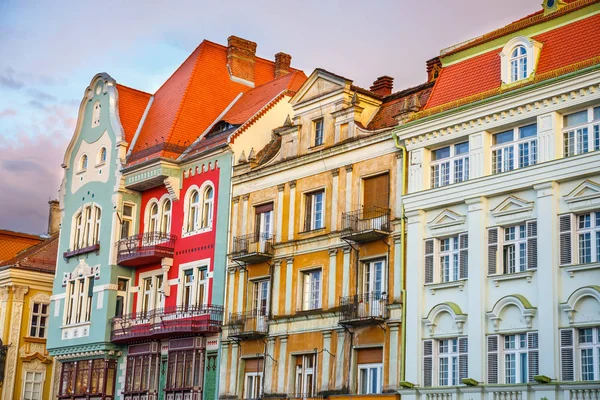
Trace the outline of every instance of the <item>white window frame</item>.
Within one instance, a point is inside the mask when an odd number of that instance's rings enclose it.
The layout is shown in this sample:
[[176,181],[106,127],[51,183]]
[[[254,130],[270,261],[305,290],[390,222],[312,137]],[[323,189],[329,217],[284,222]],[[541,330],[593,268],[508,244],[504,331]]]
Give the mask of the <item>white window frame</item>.
[[187,228],[188,232],[192,232],[198,230],[199,223],[198,222],[200,218],[200,194],[198,190],[194,190],[190,193],[189,200],[190,204],[189,207],[189,219],[187,222]]
[[[300,354],[295,357],[302,357],[302,365],[295,365],[295,376],[294,387],[296,396],[308,397],[312,397],[316,392],[317,369],[316,367],[317,357],[313,352],[309,354]],[[307,379],[310,375],[312,378],[312,383],[311,387],[308,387]],[[307,361],[312,359],[312,367],[306,367]]]
[[[120,280],[126,282],[126,289],[124,290],[119,290],[118,287],[118,283],[117,284],[117,298],[122,296],[123,300],[123,311],[122,315],[124,316],[130,313],[128,308],[131,283],[131,279],[126,277],[119,276],[118,278],[117,276],[117,282]],[[116,316],[116,311],[115,314]]]
[[[434,188],[445,186],[455,183],[463,182],[469,180],[469,170],[470,166],[469,157],[470,152],[468,150],[466,153],[456,154],[456,147],[465,144],[469,145],[468,141],[433,149],[431,152],[433,156],[436,151],[449,148],[449,156],[431,161],[431,187]],[[462,173],[459,173],[459,167],[462,168]],[[443,178],[447,176],[447,180]]]
[[320,146],[324,144],[324,118],[321,118],[313,120],[313,125],[314,139],[313,146],[316,147]]
[[[502,377],[505,384],[528,384],[529,358],[528,338],[526,333],[516,333],[514,334],[500,336],[502,344],[502,369]],[[507,368],[508,366],[508,357],[513,358],[514,366],[514,376],[511,380],[509,377]],[[521,365],[523,355],[525,358],[525,366]],[[507,345],[514,345],[514,347],[507,347]],[[525,379],[523,379],[523,374],[525,374]]]
[[439,251],[437,259],[439,263],[439,281],[441,283],[458,281],[460,278],[460,240],[459,235],[456,235],[437,239],[439,240],[436,240]]
[[[162,201],[160,211],[161,209],[161,232],[166,234],[170,234],[171,229],[172,213],[172,209],[173,205],[171,199],[167,198]],[[169,205],[169,209],[167,211],[166,206]]]
[[[119,231],[121,240],[126,238],[132,236],[132,232],[134,229],[135,204],[127,202],[123,204],[123,209],[121,217],[121,226]],[[126,216],[124,211],[126,206],[131,208],[131,216]],[[126,222],[128,223],[128,227],[127,231],[126,236],[123,236],[123,230]]]
[[[150,313],[156,310],[164,308],[165,303],[164,286],[165,282],[164,281],[165,277],[162,269],[139,274],[139,280],[140,284],[138,294],[139,292],[139,301],[137,303],[137,311],[141,313]],[[146,310],[144,306],[145,298],[148,298],[148,305]],[[145,284],[148,280],[150,283],[150,288],[146,290]]]
[[[528,79],[533,77],[536,67],[537,60],[539,59],[539,54],[542,48],[542,44],[532,39],[523,36],[519,36],[513,38],[506,43],[499,55],[500,56],[501,72],[501,80],[503,84],[510,84]],[[523,46],[526,51],[525,72],[524,76],[519,74],[519,79],[515,81],[512,75],[512,67],[511,62],[513,59],[512,55],[515,49],[520,46]]]
[[[312,269],[301,271],[301,280],[302,284],[301,289],[301,310],[304,311],[318,309],[322,307],[322,268],[315,268],[317,269]],[[318,279],[314,278],[318,276]]]
[[[377,258],[379,259],[366,260],[363,262],[362,277],[363,289],[362,293],[367,295],[371,295],[375,298],[380,299],[387,291],[387,260],[384,258]],[[378,293],[375,288],[375,284],[372,280],[371,277],[375,276],[376,268],[376,263],[381,263],[381,272],[380,289]]]
[[[512,48],[509,61],[510,67],[510,78],[511,82],[515,82],[521,80],[526,79],[528,75],[528,67],[527,69],[528,60],[527,49],[521,43]],[[518,50],[518,52],[515,56],[515,54]]]
[[[199,307],[208,305],[210,300],[208,295],[209,283],[212,278],[212,274],[209,269],[210,263],[210,258],[196,261],[179,265],[179,277],[178,292],[177,305],[181,307],[185,307],[184,296],[185,287],[188,286],[191,288],[190,297],[190,301],[187,307]],[[201,304],[199,300],[200,286],[204,287],[204,300]],[[192,270],[191,278],[191,282],[185,282],[186,272]],[[201,276],[200,271],[205,271],[205,279],[200,279]]]
[[[564,114],[563,119],[562,139],[563,145],[563,156],[568,157],[583,154],[588,152],[600,150],[600,106],[596,105],[591,107]],[[576,114],[583,111],[587,111],[587,122],[565,127],[565,119],[570,115]],[[587,144],[587,150],[583,149],[584,140]],[[596,111],[598,115],[595,119]]]
[[68,281],[65,302],[65,309],[63,321],[63,325],[73,325],[90,321],[93,296],[89,296],[89,290],[90,282],[95,279],[93,275],[74,278]]
[[[311,203],[309,219],[310,217],[310,231],[321,229],[325,228],[326,212],[326,194],[324,189],[319,189],[306,193],[305,196],[306,196],[305,201],[310,198]],[[321,207],[320,211],[320,224],[317,224],[318,221],[316,217],[317,215],[317,202],[316,200],[319,195],[320,197],[320,203]],[[304,207],[306,212],[307,207]]]
[[[504,275],[517,273],[526,271],[528,258],[527,257],[528,250],[527,245],[527,226],[524,221],[522,224],[514,225],[502,228],[503,240],[502,245],[503,259],[502,272]],[[514,265],[510,265],[509,253],[511,248],[514,256]]]
[[[30,370],[24,369],[23,372],[22,396],[21,397],[22,400],[43,400],[44,396],[45,370]],[[39,386],[39,397],[34,396],[33,389],[37,383]],[[32,385],[31,395],[28,395],[27,391],[27,387],[28,383]],[[36,374],[40,374],[41,378],[39,381],[35,381]],[[30,374],[32,374],[32,380],[28,380]]]
[[214,208],[214,199],[215,193],[213,185],[207,185],[204,189],[202,193],[202,216],[200,229],[209,229],[212,227]]
[[[259,279],[252,281],[253,286],[252,301],[252,311],[255,313],[257,317],[261,317],[268,316],[269,312],[270,292],[270,279]],[[264,312],[260,303],[260,302],[265,299],[266,304]],[[265,288],[266,284],[266,294],[262,293]]]
[[94,128],[100,125],[101,111],[101,105],[100,101],[96,101],[93,106],[92,119],[91,127]]
[[158,228],[160,225],[160,210],[159,206],[158,201],[151,201],[149,208],[147,223],[147,227],[146,231],[150,233],[154,232],[158,232]]
[[[600,210],[596,211],[589,211],[591,212],[577,214],[575,218],[575,235],[577,250],[577,255],[578,264],[586,264],[600,262]],[[582,235],[589,235],[589,240],[590,244],[589,249],[589,261],[586,261],[588,255],[586,254],[582,254]],[[581,227],[582,223],[582,217],[589,216],[589,226]]]
[[[258,399],[262,397],[262,388],[263,372],[246,372],[244,380],[244,399]],[[249,380],[253,381],[251,389],[248,384]]]
[[99,166],[105,164],[107,159],[108,154],[107,153],[107,148],[103,146],[103,148],[102,146],[98,152],[98,155],[97,162],[96,166]]
[[[576,351],[576,358],[579,368],[579,380],[584,381],[596,381],[600,380],[600,326],[591,326],[589,327],[579,327],[575,329],[576,338],[578,345]],[[584,379],[583,362],[583,351],[590,352],[592,353],[592,372],[591,370],[592,379]],[[592,343],[582,343],[581,338],[581,330],[591,329],[592,333]]]
[[[188,188],[185,196],[184,205],[184,223],[182,226],[182,236],[184,237],[209,231],[213,229],[214,208],[216,191],[213,182],[206,180],[200,187],[193,185]],[[198,196],[198,201],[192,201],[193,197],[196,192]],[[207,197],[208,190],[212,190],[212,197]]]
[[[458,337],[442,339],[437,339],[434,343],[437,347],[437,355],[436,359],[437,363],[437,380],[438,386],[453,386],[460,385],[459,378],[459,357],[460,355],[459,350]],[[447,367],[445,376],[441,376],[445,373],[442,369],[442,360]]]
[[[363,395],[376,394],[381,394],[383,389],[383,363],[368,363],[366,364],[358,364],[358,387],[357,394]],[[363,375],[362,371],[366,371],[367,377],[367,390],[363,392]],[[372,381],[373,377],[373,373],[375,373],[375,377],[377,384],[377,391],[373,392],[371,386]]]
[[102,208],[96,203],[90,203],[81,207],[74,215],[73,220],[73,224],[72,249],[75,250],[95,245],[100,241],[100,233],[102,212]]
[[[31,315],[29,320],[29,324],[27,334],[28,337],[43,338],[47,337],[49,314],[50,303],[41,302],[33,302],[30,309]],[[35,325],[33,322],[33,317],[37,317],[37,322]],[[45,317],[45,324],[42,326],[41,319]],[[34,312],[35,305],[38,305],[38,312]],[[42,311],[44,305],[46,307],[46,311],[44,314]],[[44,330],[42,335],[40,335],[40,328]],[[32,329],[35,329],[35,334],[31,335]]]
[[[494,144],[491,146],[492,162],[492,174],[497,174],[523,168],[537,164],[539,159],[538,136],[537,123],[532,123],[519,126],[511,129],[496,133],[492,135],[492,142],[497,135],[508,133],[512,130],[513,141],[500,144]],[[520,138],[520,129],[529,127],[536,124],[536,135]],[[510,158],[506,155],[510,152]],[[524,153],[527,147],[527,154]]]

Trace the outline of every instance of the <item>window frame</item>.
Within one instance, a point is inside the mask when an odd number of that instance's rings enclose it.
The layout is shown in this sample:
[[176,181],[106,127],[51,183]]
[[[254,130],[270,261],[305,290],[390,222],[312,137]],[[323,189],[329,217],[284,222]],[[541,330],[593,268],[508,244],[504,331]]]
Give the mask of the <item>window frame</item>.
[[[243,399],[247,400],[248,399],[258,399],[262,397],[262,390],[263,372],[245,372],[244,379],[244,395]],[[252,382],[252,388],[248,388],[248,379],[251,378]],[[251,389],[252,394],[257,397],[249,396],[249,389]]]
[[[200,309],[210,304],[209,289],[212,278],[209,270],[210,260],[206,259],[179,265],[179,273],[180,281],[178,285],[177,305],[183,309],[194,308]],[[186,304],[186,292],[189,296],[188,304]],[[201,292],[204,292],[204,298],[200,299]],[[191,280],[187,283],[186,278],[191,276]],[[204,279],[202,279],[202,273],[204,273]]]
[[[503,231],[502,252],[503,256],[502,260],[503,266],[502,264],[503,275],[508,275],[527,271],[528,250],[527,241],[527,224],[524,222],[520,224],[502,227]],[[514,249],[512,253],[514,257],[515,264],[511,267],[515,271],[510,270],[511,266],[508,264],[511,260],[507,257],[507,253],[510,249]],[[514,238],[510,239],[512,236],[512,232],[514,232]]]
[[[302,284],[300,290],[300,304],[299,311],[307,311],[322,309],[322,297],[323,293],[322,282],[323,282],[322,275],[322,268],[313,268],[300,271]],[[314,276],[318,276],[317,287],[313,284],[315,279]]]
[[[44,393],[44,387],[46,371],[44,370],[32,370],[24,369],[23,371],[22,392],[21,400],[42,400]],[[29,382],[32,385],[31,396],[27,397],[27,385]],[[34,396],[34,389],[36,384],[39,385],[39,397]],[[38,373],[42,378],[38,381],[35,380],[35,377]],[[33,380],[28,380],[29,374],[33,374]]]
[[[441,284],[450,284],[468,279],[468,232],[464,231],[447,236],[433,237],[425,239],[425,255],[424,253],[425,268],[424,285]],[[445,280],[444,273],[444,266],[442,262],[442,257],[449,257],[449,272],[457,272],[455,276],[453,273],[449,275],[450,280]],[[447,250],[442,251],[442,241],[448,240],[452,247]],[[453,242],[458,246],[455,250],[453,247]],[[457,255],[455,264],[454,255]],[[433,242],[430,244],[426,243],[429,241]],[[453,279],[456,275],[457,279]]]
[[[440,283],[453,282],[460,280],[460,239],[459,235],[454,235],[452,236],[445,237],[437,239],[438,250],[439,280]],[[443,258],[447,258],[447,279],[445,273],[446,267]],[[443,245],[447,242],[448,246]]]
[[[357,390],[357,394],[362,395],[381,394],[383,391],[383,363],[367,363],[363,364],[357,364],[357,378],[358,385]],[[377,385],[377,391],[373,392],[370,384],[372,383],[372,373],[373,369],[375,369]],[[368,384],[366,392],[363,392],[363,383],[362,370],[367,371],[367,378]]]
[[[210,180],[205,180],[200,187],[193,185],[188,188],[185,196],[184,207],[184,222],[182,226],[182,236],[188,236],[209,231],[213,229],[214,222],[216,187]],[[197,200],[193,199],[197,194]],[[212,194],[208,197],[209,192]]]
[[[304,232],[308,232],[325,229],[326,215],[326,192],[324,188],[313,190],[304,193]],[[316,199],[320,195],[320,208],[319,212],[320,218],[320,225],[317,225],[317,203]]]
[[[50,316],[49,309],[51,304],[44,302],[33,302],[31,305],[28,331],[28,337],[41,338],[45,339],[47,336],[48,324],[48,320]],[[45,317],[45,323],[42,325],[41,319]],[[34,324],[34,317],[37,317],[37,323]],[[38,307],[38,312],[35,312],[35,308],[36,304]],[[31,334],[33,329],[35,329],[35,333]],[[40,336],[40,329],[43,332]],[[45,305],[46,312],[43,311]]]
[[102,212],[102,208],[96,203],[88,203],[80,208],[73,216],[73,227],[71,240],[72,250],[78,250],[99,244],[100,240]]
[[[430,179],[431,188],[436,188],[462,182],[469,180],[470,170],[470,155],[469,140],[458,143],[456,143],[436,148],[431,150],[432,158],[430,165],[430,170],[431,174]],[[446,148],[450,149],[448,157],[441,158],[433,160],[433,156],[436,151],[442,150]],[[463,145],[467,143],[467,152],[463,153],[457,154],[457,146]],[[461,178],[459,180],[457,171],[459,162],[463,162],[460,168],[462,168]],[[448,179],[442,182],[442,172],[447,170]],[[445,165],[447,165],[443,171],[442,167]]]
[[324,118],[322,117],[316,119],[312,121],[313,133],[313,147],[323,146],[324,142]]
[[[135,211],[136,207],[134,203],[124,202],[121,214],[121,224],[119,235],[120,233],[120,239],[125,239],[131,236],[135,227],[134,228],[135,215]],[[127,207],[131,209],[131,216],[125,215],[125,208]],[[125,226],[127,226],[127,235],[123,236]]]
[[[460,370],[459,363],[459,358],[460,354],[459,352],[458,337],[454,337],[452,338],[445,338],[436,340],[438,348],[437,356],[438,376],[437,382],[439,387],[452,386],[456,386],[460,384],[459,379],[459,374]],[[443,383],[442,372],[442,361],[446,361],[447,371],[445,379],[447,383]],[[443,352],[443,348],[449,350]]]
[[74,278],[67,281],[67,286],[63,319],[63,325],[66,326],[75,325],[83,323],[87,323],[91,321],[91,314],[93,299],[93,287],[95,278],[94,275],[89,275]]
[[78,173],[82,173],[86,172],[89,165],[89,158],[87,154],[85,153],[80,156],[78,164]]
[[[299,354],[294,357],[302,357],[302,362],[299,366],[296,362],[294,374],[294,392],[296,396],[309,397],[313,397],[316,392],[317,384],[317,358],[315,353],[309,353],[305,354]],[[303,389],[307,387],[307,376],[311,376],[312,383],[307,391],[302,390],[298,391],[299,386]],[[312,360],[312,367],[305,367],[306,360]]]
[[[576,327],[576,341],[577,339],[576,357],[580,381],[588,382],[589,381],[596,381],[600,380],[600,326],[586,326],[584,327]],[[591,350],[592,356],[592,363],[591,365],[592,369],[591,373],[592,375],[592,379],[584,379],[583,362],[583,356],[581,352]],[[581,331],[591,329],[592,343],[582,343],[581,338]]]
[[[527,378],[529,369],[529,349],[527,337],[527,333],[513,333],[515,334],[501,335],[503,344],[502,353],[502,367],[504,384],[525,384],[529,383]],[[514,381],[509,381],[509,377],[507,371],[507,356],[514,356]],[[507,339],[514,338],[513,342],[515,347],[507,348]],[[525,357],[525,365],[523,368],[522,361],[524,355]],[[523,382],[523,377],[525,377],[525,382]]]
[[[538,133],[537,122],[517,126],[513,128],[492,134],[492,144],[490,148],[491,154],[491,167],[492,175],[496,175],[502,173],[521,169],[536,165],[539,161]],[[498,135],[505,134],[512,131],[512,140],[508,142],[498,144],[493,143]],[[536,125],[536,132],[535,136],[528,136],[520,137],[520,133],[522,129]],[[510,169],[506,162],[506,153],[510,153]],[[527,159],[527,163],[521,161],[525,156]],[[498,159],[498,154],[502,155]],[[527,150],[524,149],[527,144]]]
[[96,166],[100,166],[105,164],[107,160],[108,155],[107,152],[107,148],[104,146],[102,146],[98,152]]
[[[519,43],[514,46],[510,51],[509,64],[509,74],[511,83],[513,83],[522,80],[527,79],[528,75],[528,53],[527,49],[524,45]],[[522,49],[523,53],[514,55],[518,49]]]
[[[88,359],[77,361],[66,361],[61,363],[60,378],[58,389],[58,398],[67,397],[71,398],[75,396],[79,397],[84,394],[99,396],[104,395],[109,399],[114,399],[116,386],[117,364],[116,360],[112,359],[105,360],[96,358],[97,359]],[[102,383],[102,388],[93,393],[88,391],[81,393],[75,393],[78,384],[77,381],[81,367],[87,375],[87,383],[91,384],[92,371],[99,369],[93,367],[93,361],[100,360],[104,362],[101,374],[97,376],[98,381]],[[70,366],[70,379],[65,380],[65,367]],[[71,389],[63,387],[65,383],[72,384]],[[110,374],[112,370],[112,376]]]
[[[600,150],[600,105],[595,105],[564,114],[562,116],[562,130],[561,128],[563,157],[570,157],[579,155],[594,151]],[[587,112],[586,122],[567,126],[565,121],[568,116],[574,115],[583,111]],[[587,144],[587,150],[583,151],[583,143],[580,143],[584,137]],[[573,140],[573,146],[570,145],[571,133]],[[581,130],[582,135],[578,135]],[[573,151],[569,151],[572,147]],[[595,117],[597,113],[598,118]]]

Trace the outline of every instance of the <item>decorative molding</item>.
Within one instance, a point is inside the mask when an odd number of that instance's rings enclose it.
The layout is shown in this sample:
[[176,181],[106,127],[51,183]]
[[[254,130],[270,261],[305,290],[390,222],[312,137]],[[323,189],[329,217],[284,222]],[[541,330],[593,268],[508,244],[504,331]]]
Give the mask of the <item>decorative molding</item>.
[[513,330],[514,329],[501,329],[500,324],[501,319],[500,315],[503,309],[508,306],[514,306],[518,308],[525,323],[529,330],[532,326],[532,319],[536,314],[536,310],[524,296],[519,294],[514,294],[505,296],[496,302],[491,311],[487,312],[487,318],[491,321],[495,331],[498,332]]
[[455,233],[462,232],[467,230],[465,224],[467,218],[463,215],[458,214],[446,208],[431,221],[427,225],[433,237],[444,236]]
[[512,224],[530,219],[533,217],[534,202],[528,202],[515,196],[509,196],[490,212],[496,221],[496,225],[507,225]]
[[531,283],[535,270],[530,270],[522,272],[510,274],[493,275],[489,277],[494,283],[495,287],[499,287],[501,281],[505,281],[525,279],[527,283]]
[[560,304],[560,309],[567,315],[570,325],[592,324],[596,325],[600,319],[600,314],[597,314],[592,317],[588,316],[584,317],[579,320],[576,319],[577,308],[576,307],[579,301],[587,297],[594,298],[598,303],[598,307],[600,310],[600,286],[596,285],[592,285],[584,287],[578,289],[571,294],[565,303]]
[[467,283],[467,279],[462,279],[454,281],[440,283],[430,284],[425,284],[424,286],[428,289],[429,289],[432,295],[435,295],[437,290],[449,289],[453,288],[457,288],[461,291],[465,290],[464,289],[465,284]]
[[569,275],[570,278],[574,278],[576,272],[587,271],[591,270],[600,269],[600,262],[595,262],[597,263],[579,264],[573,265],[561,266],[561,269],[565,270]]
[[446,335],[451,332],[438,332],[436,335],[436,321],[439,315],[443,313],[447,313],[451,316],[456,327],[456,334],[462,334],[464,324],[467,320],[467,316],[456,303],[450,302],[444,302],[433,307],[426,318],[423,318],[423,323],[428,330],[431,337]]
[[600,184],[589,180],[586,180],[579,185],[567,195],[563,197],[571,211],[585,211],[595,209],[600,207]]
[[166,178],[163,182],[169,194],[169,196],[172,201],[178,201],[180,197],[180,178],[171,176]]

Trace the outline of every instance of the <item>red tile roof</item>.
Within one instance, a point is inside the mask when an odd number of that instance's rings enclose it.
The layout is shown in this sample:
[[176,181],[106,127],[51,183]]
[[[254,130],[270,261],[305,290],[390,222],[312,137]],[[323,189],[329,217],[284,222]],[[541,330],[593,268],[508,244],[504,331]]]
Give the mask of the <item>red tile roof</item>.
[[39,243],[43,240],[40,236],[6,230],[0,230],[0,262],[13,258],[20,252]]
[[[491,51],[442,68],[426,107],[429,111],[436,108],[451,108],[451,102],[457,106],[462,103],[478,99],[485,94],[493,95],[513,88],[501,88],[500,64],[499,49]],[[552,77],[551,72],[566,68],[600,56],[600,13],[535,36],[532,38],[543,44],[536,72],[536,77]]]
[[58,251],[58,241],[59,235],[57,234],[29,248],[10,259],[0,263],[0,269],[9,268],[18,268],[50,273],[54,274],[56,269],[56,263]]
[[394,93],[386,97],[384,101],[375,115],[369,123],[367,128],[370,130],[375,130],[392,127],[398,124],[398,117],[405,113],[410,113],[409,108],[415,94],[418,101],[415,108],[419,109],[425,106],[429,98],[434,82],[430,82]]
[[124,130],[125,139],[130,145],[141,119],[146,109],[148,102],[152,95],[117,83],[119,117]]

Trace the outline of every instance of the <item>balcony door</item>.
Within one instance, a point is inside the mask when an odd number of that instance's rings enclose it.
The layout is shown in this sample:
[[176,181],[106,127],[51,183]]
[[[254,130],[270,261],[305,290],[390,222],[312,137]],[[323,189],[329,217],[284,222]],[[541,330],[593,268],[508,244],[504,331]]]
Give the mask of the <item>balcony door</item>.
[[260,332],[266,331],[267,326],[266,326],[268,317],[269,309],[269,280],[263,280],[261,281],[254,282],[253,309],[254,316],[256,320],[256,330]]
[[163,287],[163,274],[149,277],[143,278],[141,288],[142,289],[141,310],[142,315],[146,318],[150,318],[154,310],[162,309],[164,305]]
[[256,216],[255,229],[255,239],[258,243],[258,252],[265,253],[269,251],[267,247],[273,234],[273,202],[255,207]]
[[385,302],[383,294],[386,290],[385,271],[385,260],[375,260],[364,263],[363,276],[363,293],[360,300],[358,301],[363,303],[365,309],[361,310],[359,308],[359,313],[368,315],[369,316],[382,316],[384,304]]
[[296,372],[295,391],[296,389],[295,397],[305,398],[314,396],[315,388],[315,378],[316,374],[315,367],[315,354],[309,354],[307,355],[300,355],[296,356]]
[[363,179],[363,219],[370,221],[367,229],[373,229],[378,230],[384,228],[384,225],[388,225],[387,215],[384,211],[389,209],[389,174],[385,173],[380,175]]

